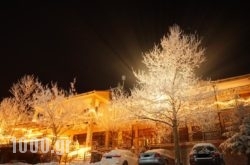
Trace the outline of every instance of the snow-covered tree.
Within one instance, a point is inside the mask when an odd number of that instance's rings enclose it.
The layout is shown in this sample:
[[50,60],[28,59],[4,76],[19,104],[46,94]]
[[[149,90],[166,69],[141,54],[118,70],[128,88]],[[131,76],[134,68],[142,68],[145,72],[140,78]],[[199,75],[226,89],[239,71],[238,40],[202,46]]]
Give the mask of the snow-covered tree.
[[142,62],[145,64],[145,69],[133,72],[137,80],[136,86],[131,91],[131,95],[125,99],[123,98],[115,99],[116,102],[120,101],[125,103],[130,110],[138,117],[142,119],[146,119],[162,123],[172,128],[174,141],[176,165],[181,165],[180,147],[179,144],[178,129],[180,122],[188,117],[194,116],[196,112],[196,107],[190,108],[189,104],[195,90],[191,90],[198,84],[199,80],[195,73],[197,69],[205,59],[204,54],[204,50],[201,46],[201,41],[194,35],[185,35],[179,26],[175,25],[170,28],[170,33],[162,38],[159,46],[155,46],[152,50],[144,54]]
[[250,113],[243,118],[242,123],[239,128],[239,130],[240,131],[236,132],[222,143],[221,142],[220,147],[224,152],[229,153],[234,153],[243,154],[247,156],[248,160],[247,164],[250,165]]
[[3,99],[0,106],[1,129],[3,129],[2,131],[7,135],[12,135],[15,128],[18,124],[23,124],[21,123],[28,122],[32,118],[33,112],[32,105],[33,107],[33,94],[37,91],[39,91],[39,87],[41,83],[32,75],[26,75],[22,77],[22,78],[12,85],[10,91],[12,95],[11,97]]
[[247,156],[248,160],[247,164],[250,165],[250,114],[246,112],[246,108],[245,108],[248,103],[245,99],[235,98],[235,99],[228,101],[227,105],[230,106],[234,105],[234,114],[231,119],[231,125],[230,125],[226,128],[226,132],[223,134],[227,139],[223,142],[220,145],[220,149],[221,148],[223,152],[233,154],[231,153],[243,154]]
[[16,105],[17,104],[19,111],[23,111],[22,112],[30,115],[30,117],[32,117],[33,111],[32,107],[34,102],[33,98],[33,94],[42,89],[38,89],[41,87],[41,83],[39,82],[38,78],[35,78],[34,75],[24,75],[21,79],[16,82],[18,83],[14,83],[10,90],[10,91],[13,96],[12,96],[15,101]]
[[[119,137],[118,133],[119,134],[121,130],[130,130],[132,127],[132,117],[133,117],[129,111],[122,106],[118,106],[118,104],[114,104],[114,102],[111,102],[111,103],[107,105],[105,109],[104,108],[102,112],[99,112],[97,120],[97,123],[103,128],[111,134],[109,134],[110,136],[112,148],[116,144],[114,143],[116,138],[118,142]],[[111,89],[111,93],[115,94],[111,97],[119,96],[117,95],[122,96],[123,88],[121,85],[117,85],[119,86],[116,88]]]
[[75,127],[80,125],[83,120],[82,118],[84,114],[84,109],[82,104],[73,104],[75,103],[67,100],[69,99],[75,95],[74,83],[71,83],[71,87],[69,91],[64,90],[59,88],[56,83],[52,83],[51,86],[41,86],[41,90],[36,93],[35,93],[34,97],[35,101],[35,107],[37,113],[37,117],[36,122],[37,122],[47,127],[50,132],[47,132],[52,135],[51,140],[52,140],[51,145],[53,148],[55,144],[59,137],[71,129],[74,129]]
[[6,136],[12,136],[14,130],[17,125],[26,121],[27,121],[28,116],[20,109],[19,108],[19,104],[12,98],[4,98],[0,104],[0,134]]

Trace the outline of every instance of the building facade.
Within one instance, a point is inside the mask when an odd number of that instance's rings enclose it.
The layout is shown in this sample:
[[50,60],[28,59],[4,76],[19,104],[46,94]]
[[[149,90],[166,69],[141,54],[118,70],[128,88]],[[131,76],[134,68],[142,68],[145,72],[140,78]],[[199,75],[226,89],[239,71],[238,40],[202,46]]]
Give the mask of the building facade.
[[[80,146],[90,147],[93,149],[103,150],[116,147],[132,149],[138,153],[144,149],[150,147],[164,147],[169,148],[173,147],[173,142],[171,130],[163,125],[159,123],[131,118],[124,110],[120,112],[112,110],[110,90],[104,91],[93,91],[77,95],[60,103],[66,107],[71,104],[72,106],[69,114],[78,114],[61,120],[71,120],[64,126],[65,130],[58,134],[59,137],[67,137],[73,141],[77,141]],[[239,76],[210,82],[202,86],[203,90],[202,100],[213,105],[211,109],[214,113],[213,126],[206,129],[203,124],[193,122],[180,125],[179,132],[180,141],[182,146],[191,145],[198,141],[210,141],[219,143],[223,138],[223,134],[228,126],[233,124],[235,115],[243,115],[250,112],[249,104],[250,102],[250,74]],[[51,128],[46,125],[47,121],[43,121],[44,110],[41,108],[37,108],[35,112],[33,120],[28,123],[22,124],[15,127],[15,135],[22,138],[23,136],[40,138],[46,136],[46,137],[53,136]],[[237,109],[242,109],[241,114],[236,114]],[[183,149],[183,155],[187,154],[187,150]],[[61,113],[62,110],[57,113]],[[61,116],[57,116],[59,119]]]

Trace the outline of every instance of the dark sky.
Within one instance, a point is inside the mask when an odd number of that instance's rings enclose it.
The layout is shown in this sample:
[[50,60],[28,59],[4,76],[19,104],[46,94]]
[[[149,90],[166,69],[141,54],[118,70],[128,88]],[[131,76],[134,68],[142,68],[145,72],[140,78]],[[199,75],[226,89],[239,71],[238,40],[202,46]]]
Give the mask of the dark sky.
[[108,89],[115,86],[121,79],[121,75],[126,75],[126,85],[130,86],[135,82],[130,68],[138,69],[141,64],[142,53],[151,50],[154,44],[158,44],[163,35],[167,33],[170,26],[177,24],[187,33],[196,33],[202,40],[202,44],[206,51],[207,60],[198,73],[205,78],[218,79],[250,73],[250,60],[249,56],[250,40],[250,30],[249,5],[235,1],[209,1],[205,2],[193,1],[185,2],[180,1],[156,0],[126,1],[88,1],[82,0],[54,1],[49,2],[35,1],[16,1],[0,2],[0,49],[1,59],[0,72],[1,76],[0,94],[1,98],[8,96],[10,87],[22,77],[28,74],[36,75],[42,83],[46,84],[52,81],[57,82],[60,87],[67,89],[71,81],[76,77],[76,88],[79,93],[95,90]]

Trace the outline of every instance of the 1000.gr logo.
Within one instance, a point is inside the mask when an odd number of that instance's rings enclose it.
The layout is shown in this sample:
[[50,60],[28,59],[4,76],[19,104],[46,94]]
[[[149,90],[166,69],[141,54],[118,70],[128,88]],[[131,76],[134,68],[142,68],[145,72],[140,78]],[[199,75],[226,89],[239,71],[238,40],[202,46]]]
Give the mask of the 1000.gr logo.
[[69,152],[69,148],[71,141],[69,140],[57,140],[52,150],[51,147],[51,142],[50,140],[46,138],[38,139],[34,138],[30,139],[21,138],[17,140],[16,138],[12,138],[13,146],[13,153],[17,153],[17,149],[20,153],[24,153],[28,151],[30,151],[31,153],[35,153],[39,152],[44,153],[52,152],[50,153],[62,154],[67,153]]

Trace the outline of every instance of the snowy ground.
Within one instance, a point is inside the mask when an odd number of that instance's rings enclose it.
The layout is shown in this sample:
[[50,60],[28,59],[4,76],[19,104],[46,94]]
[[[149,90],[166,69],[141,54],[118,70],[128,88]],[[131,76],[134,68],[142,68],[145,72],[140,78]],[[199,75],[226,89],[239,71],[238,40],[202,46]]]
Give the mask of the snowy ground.
[[[75,162],[67,163],[66,165],[100,165],[100,163],[96,162],[98,163],[92,163],[80,161],[73,161]],[[31,165],[31,164],[19,162],[15,162],[17,163],[10,163],[0,164],[1,165],[9,165],[7,164],[12,165]],[[56,162],[52,162],[50,163],[39,163],[35,165],[58,165],[60,164]],[[66,163],[61,163],[61,165],[65,165],[65,164]]]
[[[85,163],[81,162],[77,163],[76,162],[74,163],[67,163],[66,165],[96,165],[100,165],[100,163]],[[1,165],[9,165],[7,164],[12,165],[31,165],[33,164],[23,163],[7,163],[5,164],[0,164]],[[59,163],[37,163],[39,164],[35,164],[38,165],[59,165]],[[65,163],[61,163],[61,165],[65,165],[66,164]]]

